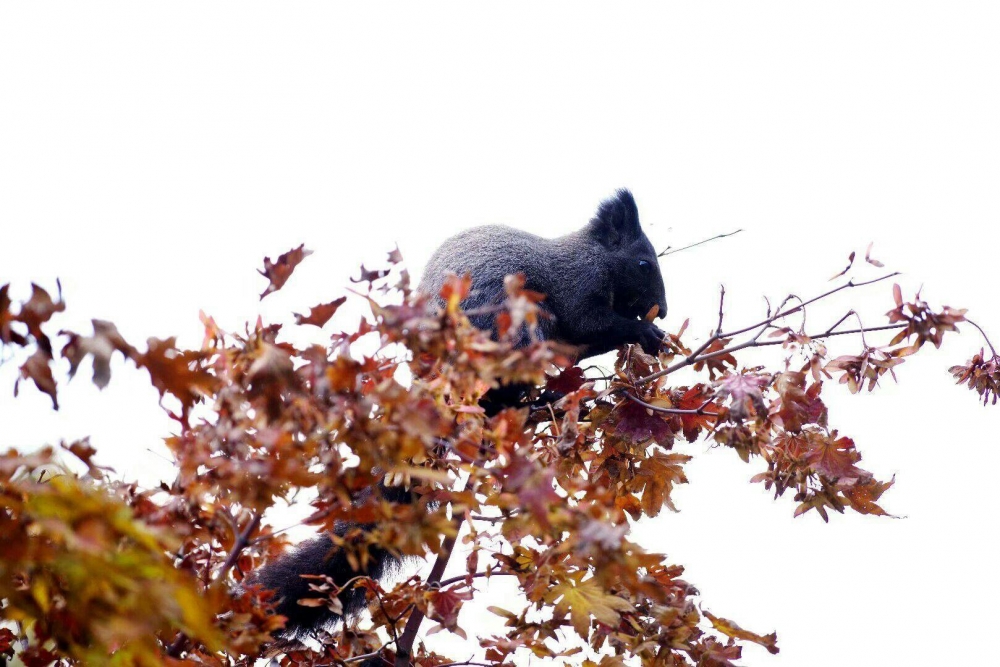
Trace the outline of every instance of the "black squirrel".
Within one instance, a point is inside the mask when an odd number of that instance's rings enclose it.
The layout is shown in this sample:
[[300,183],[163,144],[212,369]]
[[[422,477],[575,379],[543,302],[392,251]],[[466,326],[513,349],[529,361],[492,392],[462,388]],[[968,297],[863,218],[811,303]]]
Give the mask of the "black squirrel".
[[[552,317],[543,319],[538,328],[542,338],[576,346],[580,359],[601,354],[627,343],[638,343],[646,352],[655,354],[665,334],[644,316],[657,306],[656,317],[663,318],[667,310],[665,291],[655,249],[641,229],[634,197],[623,188],[600,205],[594,217],[580,230],[551,240],[505,226],[483,226],[464,231],[444,242],[432,255],[417,290],[443,304],[438,295],[449,274],[472,275],[471,292],[462,308],[480,311],[469,319],[480,329],[493,331],[496,311],[486,306],[500,305],[505,297],[505,276],[522,273],[526,288],[547,295],[541,305]],[[337,551],[327,535],[306,542],[250,576],[249,581],[277,591],[277,612],[287,617],[285,633],[291,636],[337,621],[340,617],[324,607],[305,607],[296,601],[313,595],[302,575],[326,574],[339,585],[360,574],[378,579],[399,562],[385,550],[373,549],[367,572],[354,572],[343,553]],[[411,502],[410,491],[381,484],[365,493],[377,492],[390,502]],[[365,601],[363,590],[353,589],[341,595],[345,615],[361,611]],[[502,387],[483,398],[494,403],[511,400],[509,388]],[[343,525],[334,532],[343,536],[353,526]]]

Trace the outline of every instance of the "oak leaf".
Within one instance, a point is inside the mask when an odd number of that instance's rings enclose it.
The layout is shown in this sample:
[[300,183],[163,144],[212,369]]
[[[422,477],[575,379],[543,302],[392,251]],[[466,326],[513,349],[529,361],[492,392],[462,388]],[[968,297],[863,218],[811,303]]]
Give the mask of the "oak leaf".
[[295,269],[302,260],[313,252],[304,248],[304,244],[299,246],[280,255],[273,263],[269,257],[264,257],[264,270],[259,270],[260,274],[269,280],[269,284],[260,296],[261,300],[270,294],[281,289],[290,277]]

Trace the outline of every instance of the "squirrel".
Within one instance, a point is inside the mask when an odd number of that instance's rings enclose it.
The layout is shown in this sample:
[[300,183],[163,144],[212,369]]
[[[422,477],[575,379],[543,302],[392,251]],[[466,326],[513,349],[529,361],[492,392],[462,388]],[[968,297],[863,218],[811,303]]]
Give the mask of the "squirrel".
[[[600,204],[593,218],[582,229],[551,240],[505,226],[486,226],[469,229],[446,240],[431,257],[417,289],[439,306],[444,306],[439,294],[449,274],[471,275],[471,292],[462,305],[466,311],[477,311],[469,320],[480,329],[495,332],[495,309],[484,306],[501,305],[505,296],[505,277],[511,274],[523,274],[526,288],[546,295],[540,306],[552,317],[543,318],[538,327],[540,337],[577,347],[579,359],[602,354],[627,343],[637,343],[650,355],[657,351],[665,334],[645,316],[656,307],[656,318],[665,317],[667,309],[663,280],[658,265],[656,251],[642,230],[634,198],[628,190],[621,189]],[[368,568],[363,572],[354,571],[343,553],[337,551],[328,535],[307,541],[251,575],[248,582],[278,591],[276,612],[287,617],[284,635],[292,636],[333,623],[341,617],[324,607],[305,607],[296,602],[310,596],[309,581],[300,575],[328,575],[338,586],[359,575],[380,579],[399,563],[387,550],[372,548]],[[519,388],[502,386],[484,396],[488,414],[519,403]],[[382,483],[364,493],[379,493],[389,502],[413,502],[410,491]],[[349,616],[364,609],[364,591],[353,589],[340,594],[344,613]],[[340,536],[356,526],[343,524],[334,531]]]

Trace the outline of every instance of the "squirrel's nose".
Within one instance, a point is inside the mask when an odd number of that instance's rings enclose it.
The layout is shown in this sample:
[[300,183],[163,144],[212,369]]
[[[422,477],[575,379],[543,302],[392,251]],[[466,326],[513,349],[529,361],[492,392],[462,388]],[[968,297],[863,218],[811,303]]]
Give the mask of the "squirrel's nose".
[[659,308],[655,319],[662,319],[666,317],[667,311],[667,305],[665,301],[658,304]]

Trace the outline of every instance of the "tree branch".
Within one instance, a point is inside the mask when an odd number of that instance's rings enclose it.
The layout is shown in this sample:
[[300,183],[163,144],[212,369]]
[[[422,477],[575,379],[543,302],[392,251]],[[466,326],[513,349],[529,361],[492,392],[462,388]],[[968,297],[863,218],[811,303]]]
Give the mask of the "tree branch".
[[[250,543],[249,537],[259,527],[262,517],[261,512],[253,512],[251,520],[243,531],[236,534],[236,538],[222,566],[214,578],[216,582],[224,580],[239,558],[242,552]],[[176,636],[174,640],[166,650],[167,655],[175,658],[180,656],[189,638],[182,632]]]
[[633,401],[651,410],[662,413],[680,415],[699,415],[718,416],[717,412],[710,412],[705,409],[712,403],[711,399],[707,400],[698,409],[684,409],[670,408],[654,405],[646,402],[631,393],[627,393],[626,396]]
[[[446,537],[442,544],[432,569],[426,581],[427,584],[440,584],[441,580],[457,541],[462,525],[466,517],[466,511],[463,509],[452,516],[452,523],[455,529],[454,535]],[[410,657],[417,633],[425,615],[416,607],[411,613],[404,628],[403,632],[396,646],[396,652],[395,663],[396,667],[410,667]],[[471,487],[471,475],[466,481],[462,491],[466,491]]]

